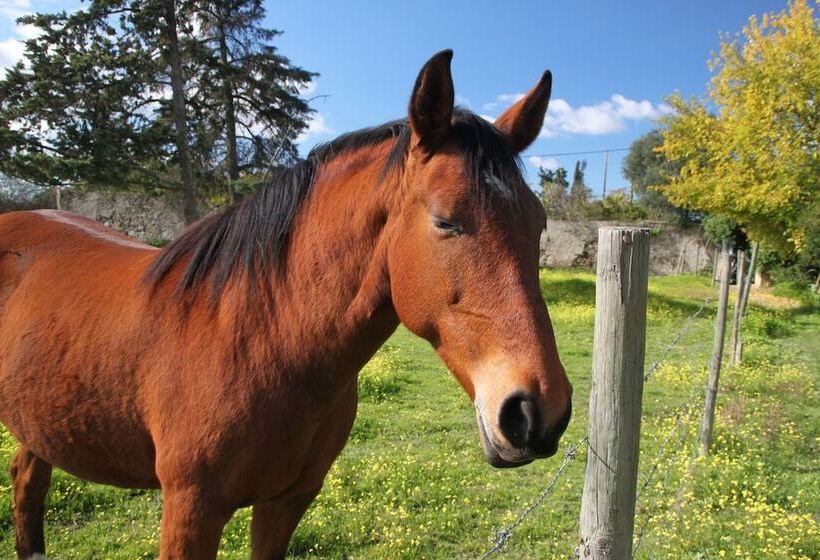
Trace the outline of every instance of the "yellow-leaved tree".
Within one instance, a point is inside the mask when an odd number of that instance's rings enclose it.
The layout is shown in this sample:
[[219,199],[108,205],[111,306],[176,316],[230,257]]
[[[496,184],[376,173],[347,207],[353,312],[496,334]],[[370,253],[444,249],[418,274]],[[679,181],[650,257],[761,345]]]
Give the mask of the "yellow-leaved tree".
[[751,18],[738,37],[725,39],[710,62],[712,74],[707,100],[686,100],[676,94],[668,99],[676,113],[665,119],[662,145],[659,149],[668,159],[682,164],[679,176],[670,178],[669,185],[657,186],[673,203],[696,210],[731,217],[742,226],[750,238],[782,252],[801,251],[806,237],[807,213],[820,212],[820,24],[807,0],[793,0],[784,12]]

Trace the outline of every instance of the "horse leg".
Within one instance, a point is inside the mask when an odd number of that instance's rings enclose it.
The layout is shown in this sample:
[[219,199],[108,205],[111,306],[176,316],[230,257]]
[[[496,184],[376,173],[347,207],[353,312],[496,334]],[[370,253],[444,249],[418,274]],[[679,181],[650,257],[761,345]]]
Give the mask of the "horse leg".
[[277,500],[254,505],[253,509],[251,533],[252,543],[252,560],[284,560],[289,541],[299,522],[310,504],[319,492],[321,485],[315,489],[302,494],[298,494],[284,501]]
[[163,508],[161,525],[160,560],[206,560],[216,558],[223,528],[234,511],[223,507],[207,497],[200,488],[186,488],[172,491],[163,490]]
[[16,542],[16,549],[19,559],[45,558],[45,547],[43,521],[46,496],[50,485],[52,470],[52,465],[35,456],[27,447],[21,445],[11,464],[11,475],[13,491],[12,500],[12,505]]

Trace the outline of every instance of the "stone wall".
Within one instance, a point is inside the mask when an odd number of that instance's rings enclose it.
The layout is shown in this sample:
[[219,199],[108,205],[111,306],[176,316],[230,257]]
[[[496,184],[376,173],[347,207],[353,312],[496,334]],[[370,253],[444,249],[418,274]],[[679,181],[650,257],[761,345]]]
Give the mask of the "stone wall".
[[[175,238],[185,227],[181,204],[167,197],[154,197],[135,193],[89,192],[66,195],[64,205],[66,209],[88,216],[128,235],[143,240],[169,240]],[[550,220],[546,231],[541,238],[541,266],[550,268],[573,267],[594,268],[597,252],[597,230],[602,225],[618,225],[606,222],[571,222]],[[711,247],[707,252],[707,247],[697,229],[683,229],[665,225],[660,226],[654,225],[651,240],[650,269],[653,274],[668,274],[698,272],[711,267]]]
[[87,216],[130,236],[144,241],[155,240],[169,240],[174,238],[186,227],[181,204],[168,197],[158,197],[142,194],[118,192],[75,192],[64,196],[63,205],[64,209]]
[[[669,274],[698,272],[711,268],[711,256],[712,248],[708,247],[697,228],[685,229],[667,225],[653,225],[650,243],[650,270],[652,274]],[[593,268],[596,262],[597,250],[597,232],[599,227],[610,225],[627,225],[610,222],[574,222],[550,220],[541,238],[541,254],[540,263],[542,267],[555,268],[572,267]]]

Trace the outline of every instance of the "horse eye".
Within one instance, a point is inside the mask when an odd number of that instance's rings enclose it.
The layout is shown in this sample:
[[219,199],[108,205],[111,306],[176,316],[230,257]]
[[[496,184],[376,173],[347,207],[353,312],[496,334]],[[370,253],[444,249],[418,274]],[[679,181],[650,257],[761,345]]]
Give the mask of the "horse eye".
[[433,218],[433,224],[436,228],[445,232],[459,234],[462,232],[461,228],[459,225],[440,218]]

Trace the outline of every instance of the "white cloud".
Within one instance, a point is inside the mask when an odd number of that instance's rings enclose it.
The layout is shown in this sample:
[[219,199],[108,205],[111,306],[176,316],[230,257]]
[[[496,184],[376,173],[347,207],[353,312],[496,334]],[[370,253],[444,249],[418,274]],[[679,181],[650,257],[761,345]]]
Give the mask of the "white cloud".
[[[12,67],[15,63],[23,57],[24,49],[24,45],[22,42],[15,39],[8,39],[0,41],[0,70]],[[0,78],[4,77],[4,73],[0,73]]]
[[552,170],[556,170],[559,166],[559,162],[554,158],[543,158],[539,156],[530,156],[527,160],[530,165],[535,168],[542,168]]
[[18,18],[31,12],[31,5],[29,0],[0,0],[0,16],[12,20],[12,22]]
[[32,25],[24,24],[26,25],[17,24],[15,28],[16,33],[24,40],[32,39],[38,37],[44,32],[39,28]]
[[317,112],[312,115],[307,128],[297,137],[296,142],[302,144],[311,138],[326,136],[334,134],[335,130],[326,123],[325,118],[321,113]]
[[[575,108],[562,98],[551,99],[540,137],[552,137],[560,135],[602,135],[620,132],[626,129],[629,123],[645,120],[654,120],[672,111],[671,107],[664,103],[655,105],[646,100],[635,101],[620,94],[613,94],[609,100],[592,105],[586,105]],[[523,93],[516,94],[503,94],[496,97],[495,101],[482,105],[484,109],[489,110],[505,108],[523,97]],[[483,116],[489,120],[493,119]]]
[[455,104],[464,107],[469,108],[467,109],[471,108],[471,104],[468,98],[456,92],[455,97]]
[[494,101],[482,104],[482,110],[491,111],[503,107],[510,106],[524,97],[525,93],[510,93],[498,95]]
[[38,37],[44,32],[40,29],[31,25],[16,24],[16,20],[23,16],[31,14],[37,11],[49,13],[59,11],[73,12],[83,7],[75,0],[68,1],[62,0],[45,0],[38,2],[36,6],[32,6],[31,0],[0,0],[0,19],[7,19],[10,31],[6,36],[0,36],[0,70],[13,66],[17,61],[23,58],[24,52],[24,41]]
[[23,41],[37,36],[42,32],[33,26],[16,24],[16,19],[31,13],[31,5],[29,0],[0,0],[0,17],[8,19],[14,36],[3,38],[0,42],[0,70],[12,67],[18,61],[23,58],[25,47]]
[[491,123],[493,123],[494,122],[496,117],[491,116],[486,114],[480,114],[479,116],[485,120]]
[[654,120],[669,112],[669,107],[663,103],[655,105],[646,100],[637,101],[629,99],[620,94],[613,94],[609,100],[592,105],[586,105],[574,108],[569,103],[562,99],[555,99],[550,102],[549,108],[540,137],[550,137],[563,134],[602,135],[620,132],[626,129],[630,121]]

